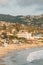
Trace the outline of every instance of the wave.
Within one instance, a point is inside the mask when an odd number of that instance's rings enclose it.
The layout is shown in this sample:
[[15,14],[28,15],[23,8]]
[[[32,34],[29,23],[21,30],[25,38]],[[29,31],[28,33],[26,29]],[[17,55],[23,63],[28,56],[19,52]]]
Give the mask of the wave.
[[27,57],[27,61],[30,62],[35,61],[33,60],[43,59],[43,50],[38,50],[40,51],[36,51],[29,53],[29,55]]

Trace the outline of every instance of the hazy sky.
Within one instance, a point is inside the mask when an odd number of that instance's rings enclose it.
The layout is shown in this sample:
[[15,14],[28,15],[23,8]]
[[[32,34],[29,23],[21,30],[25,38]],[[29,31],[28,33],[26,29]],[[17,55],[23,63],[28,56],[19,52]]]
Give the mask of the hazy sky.
[[32,15],[43,14],[43,0],[0,0],[0,14],[6,14],[15,15],[13,16],[18,15]]

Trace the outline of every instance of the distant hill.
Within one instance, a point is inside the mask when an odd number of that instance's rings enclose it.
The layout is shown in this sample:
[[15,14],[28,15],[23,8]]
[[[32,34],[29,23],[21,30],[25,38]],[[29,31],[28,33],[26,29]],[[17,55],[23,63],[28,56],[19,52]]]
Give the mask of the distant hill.
[[22,16],[14,16],[8,15],[0,14],[0,21],[12,22],[14,23],[18,22],[19,23],[26,24],[24,20],[20,18]]
[[18,23],[28,25],[38,26],[43,28],[43,15],[35,16],[14,16],[8,15],[0,14],[0,21],[4,21],[9,22]]

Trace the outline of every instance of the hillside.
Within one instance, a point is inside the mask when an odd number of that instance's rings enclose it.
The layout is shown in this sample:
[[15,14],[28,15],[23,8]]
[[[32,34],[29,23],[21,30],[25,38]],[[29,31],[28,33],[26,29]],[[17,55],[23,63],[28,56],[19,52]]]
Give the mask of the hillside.
[[14,43],[12,44],[30,44],[30,46],[32,42],[33,45],[37,43],[37,44],[42,43],[43,43],[43,16],[42,15],[38,16],[16,16],[6,15],[0,14],[0,46],[3,46],[4,43],[10,44]]
[[37,26],[43,28],[43,15],[35,16],[29,16],[31,15],[25,16],[14,16],[8,15],[0,14],[0,21],[4,21],[9,22],[18,23],[28,25]]

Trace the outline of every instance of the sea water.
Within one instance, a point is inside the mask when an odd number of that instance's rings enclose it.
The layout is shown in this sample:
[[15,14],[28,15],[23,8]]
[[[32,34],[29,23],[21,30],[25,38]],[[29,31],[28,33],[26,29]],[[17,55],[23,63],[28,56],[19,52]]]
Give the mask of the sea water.
[[[26,49],[26,50],[18,50],[18,51],[14,51],[13,52],[2,58],[0,58],[0,65],[43,65],[43,59],[42,56],[43,56],[43,47],[39,48]],[[35,60],[31,60],[31,62],[29,61],[30,60],[30,58]],[[31,55],[31,57],[29,55]],[[33,58],[32,56],[34,56]],[[40,56],[41,55],[41,57]],[[40,53],[39,52],[40,52]],[[35,53],[35,54],[34,53]],[[30,57],[30,58],[29,58]],[[35,58],[36,57],[36,58]],[[38,58],[37,58],[38,57]],[[27,59],[28,59],[28,60]]]

